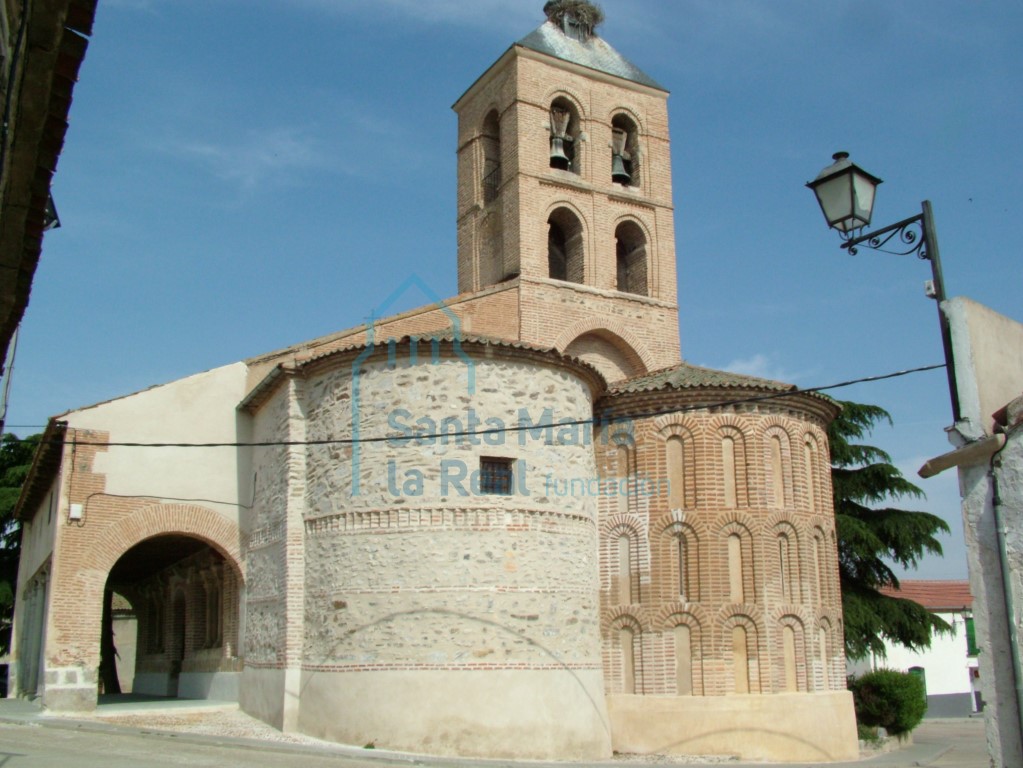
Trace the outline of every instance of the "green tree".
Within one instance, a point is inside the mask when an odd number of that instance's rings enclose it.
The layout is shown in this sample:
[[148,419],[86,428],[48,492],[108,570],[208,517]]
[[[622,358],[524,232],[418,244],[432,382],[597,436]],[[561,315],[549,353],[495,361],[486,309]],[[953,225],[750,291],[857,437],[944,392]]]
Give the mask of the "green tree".
[[35,435],[23,440],[11,434],[4,434],[0,440],[0,654],[6,654],[10,648],[10,638],[21,541],[21,525],[13,516],[13,512],[32,462],[33,455],[41,435]]
[[924,497],[921,489],[903,477],[886,452],[877,447],[857,443],[878,423],[891,420],[890,414],[879,406],[840,401],[843,411],[831,424],[828,431],[831,453],[833,490],[838,541],[840,578],[844,616],[846,655],[852,658],[862,658],[872,652],[883,657],[885,639],[915,650],[929,648],[932,632],[950,632],[948,624],[914,601],[883,595],[879,589],[888,586],[899,587],[899,582],[889,563],[895,563],[905,568],[915,568],[925,554],[942,555],[942,549],[936,535],[950,532],[947,524],[936,515],[886,506],[893,500]]

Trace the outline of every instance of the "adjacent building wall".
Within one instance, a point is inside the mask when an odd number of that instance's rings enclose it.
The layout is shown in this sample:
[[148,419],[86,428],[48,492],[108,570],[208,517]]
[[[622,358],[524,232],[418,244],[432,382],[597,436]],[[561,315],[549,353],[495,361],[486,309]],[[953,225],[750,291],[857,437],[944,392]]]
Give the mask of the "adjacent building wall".
[[957,430],[965,433],[967,429],[974,430],[966,437],[970,439],[993,434],[996,423],[995,415],[1023,392],[1023,324],[996,312],[985,306],[964,297],[956,297],[944,303],[943,310],[949,319],[959,393],[961,416],[969,425],[957,424]]
[[[1023,634],[1023,582],[1023,484],[1020,479],[1023,463],[1023,442],[1020,394],[1023,390],[1023,325],[969,299],[955,298],[942,304],[951,328],[956,377],[962,418],[949,433],[951,443],[963,451],[987,438],[1002,441],[996,431],[1006,433],[1004,447],[992,457],[990,450],[980,458],[958,464],[963,521],[978,643],[985,651],[978,657],[986,700],[985,719],[989,750],[996,766],[1023,766],[1023,750],[1021,657],[1018,642],[1013,646],[1009,638]],[[1013,604],[1015,615],[1009,616],[1007,604]],[[1006,533],[1004,542],[999,539],[999,528]]]
[[887,644],[885,657],[874,657],[851,665],[851,673],[858,674],[882,668],[901,671],[922,670],[927,694],[926,718],[968,717],[978,710],[973,673],[978,669],[978,656],[969,656],[964,614],[959,612],[935,611],[935,614],[953,627],[952,634],[932,634],[930,648],[917,652],[896,644]]
[[[56,710],[87,710],[95,707],[103,594],[111,567],[129,548],[151,536],[175,532],[203,539],[237,563],[239,541],[237,521],[239,504],[237,451],[229,445],[237,440],[237,415],[224,404],[238,401],[244,394],[245,366],[235,364],[64,415],[67,426],[56,502],[51,509],[36,511],[29,526],[30,554],[36,547],[31,529],[46,514],[53,527],[53,555],[48,580],[41,693],[45,707]],[[227,443],[225,448],[147,448],[111,444],[128,442]]]

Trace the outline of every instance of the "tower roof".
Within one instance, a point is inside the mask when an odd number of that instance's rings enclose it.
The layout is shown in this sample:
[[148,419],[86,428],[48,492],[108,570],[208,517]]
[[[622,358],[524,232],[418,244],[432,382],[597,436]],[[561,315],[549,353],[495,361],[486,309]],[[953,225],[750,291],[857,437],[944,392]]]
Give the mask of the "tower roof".
[[611,386],[611,390],[617,392],[642,392],[669,389],[707,388],[748,389],[772,392],[795,392],[798,388],[794,385],[763,378],[706,368],[683,362],[675,366],[624,380]]
[[604,40],[595,34],[583,35],[584,41],[570,36],[560,27],[552,21],[548,20],[530,34],[518,41],[517,45],[529,49],[575,64],[663,91],[667,90],[620,54]]

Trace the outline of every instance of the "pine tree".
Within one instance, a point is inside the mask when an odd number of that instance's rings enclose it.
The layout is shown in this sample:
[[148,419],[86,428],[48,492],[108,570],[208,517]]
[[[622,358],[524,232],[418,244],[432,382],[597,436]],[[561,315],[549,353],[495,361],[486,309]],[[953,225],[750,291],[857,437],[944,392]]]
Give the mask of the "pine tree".
[[922,498],[922,490],[903,477],[886,452],[877,447],[850,442],[861,439],[880,421],[891,423],[891,415],[879,406],[842,401],[843,412],[829,426],[833,489],[839,554],[839,563],[847,657],[858,659],[872,653],[883,656],[885,639],[915,650],[929,648],[932,632],[950,632],[948,624],[914,601],[883,595],[879,589],[890,586],[898,588],[899,582],[889,563],[895,563],[905,568],[915,568],[924,554],[942,555],[942,548],[936,536],[950,530],[941,518],[928,513],[881,506],[901,498]]

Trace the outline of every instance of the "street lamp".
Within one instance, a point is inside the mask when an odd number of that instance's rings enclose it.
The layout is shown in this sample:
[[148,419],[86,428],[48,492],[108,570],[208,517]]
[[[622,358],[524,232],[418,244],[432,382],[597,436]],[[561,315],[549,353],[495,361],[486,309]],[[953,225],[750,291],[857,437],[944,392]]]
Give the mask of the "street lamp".
[[[931,263],[932,278],[926,293],[937,302],[948,383],[954,422],[959,422],[960,414],[949,325],[940,305],[946,298],[936,231],[930,201],[923,200],[921,213],[886,227],[864,234],[858,233],[870,224],[877,186],[883,181],[850,162],[848,152],[839,152],[833,155],[834,162],[819,173],[815,180],[805,185],[814,192],[829,227],[836,229],[843,240],[841,247],[854,256],[861,246],[874,250],[899,255],[914,255]],[[887,250],[890,246],[902,250]]]

